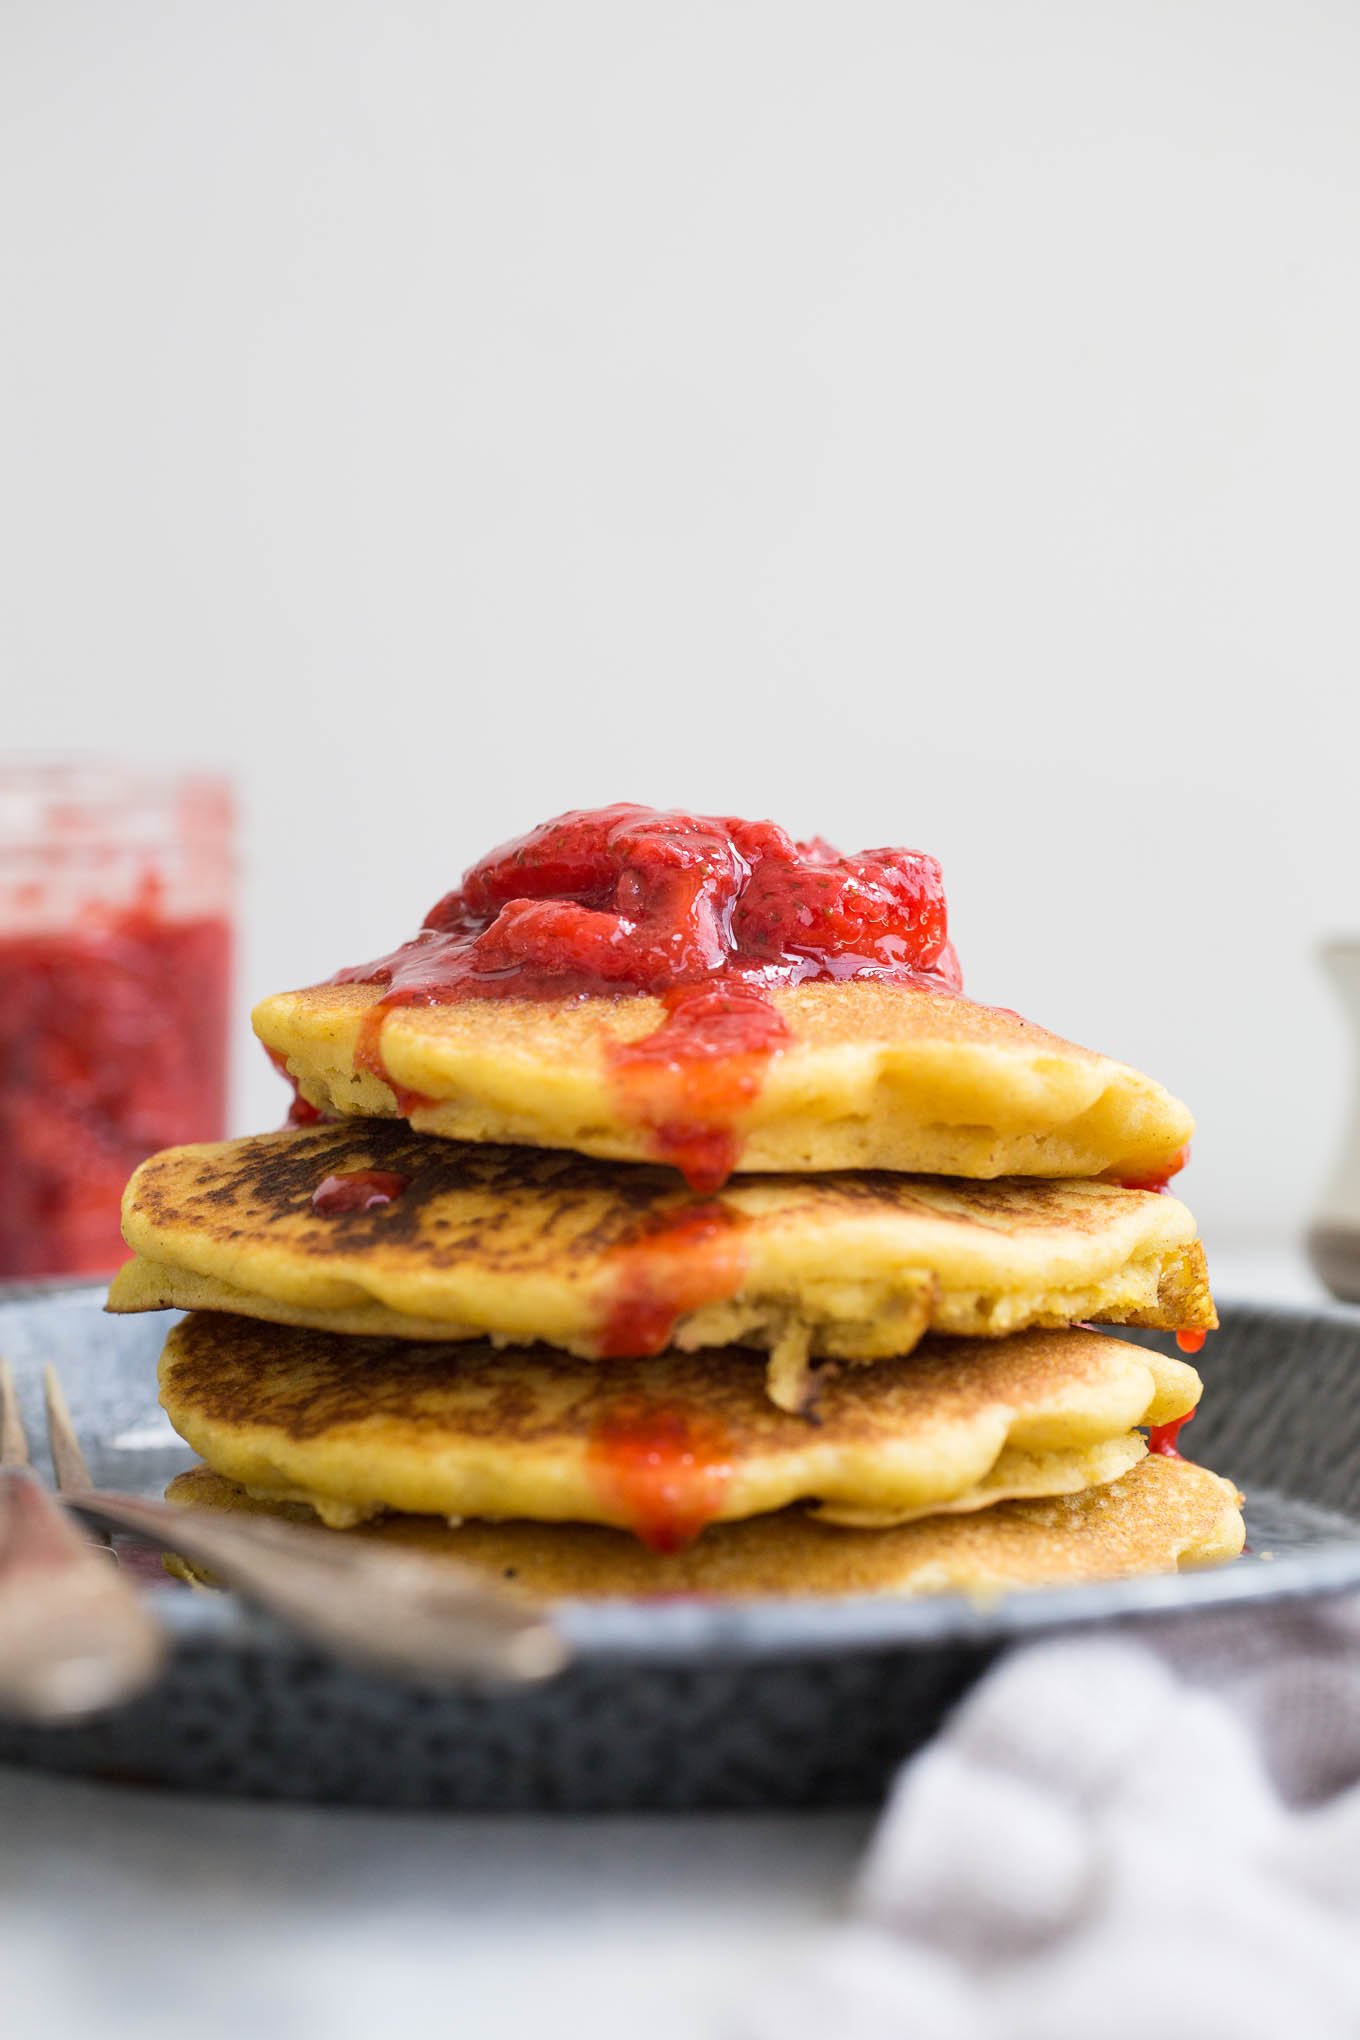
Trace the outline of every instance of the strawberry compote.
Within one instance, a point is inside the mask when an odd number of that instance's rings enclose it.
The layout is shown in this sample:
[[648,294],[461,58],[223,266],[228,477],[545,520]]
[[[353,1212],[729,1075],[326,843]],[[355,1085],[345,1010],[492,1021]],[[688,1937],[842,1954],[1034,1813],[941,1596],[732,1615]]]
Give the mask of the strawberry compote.
[[702,1200],[662,1210],[613,1250],[614,1291],[600,1331],[599,1350],[601,1358],[626,1358],[660,1353],[669,1345],[680,1316],[714,1302],[726,1301],[738,1291],[745,1273],[746,1257],[742,1220],[736,1211],[716,1201]]
[[1150,1454],[1179,1459],[1183,1456],[1179,1449],[1179,1438],[1183,1429],[1195,1416],[1196,1410],[1192,1409],[1184,1415],[1160,1426],[1150,1426],[1148,1432],[1148,1449]]
[[230,957],[230,800],[216,780],[155,781],[95,767],[11,768],[0,779],[0,1277],[109,1273],[123,1257],[119,1213],[122,1189],[136,1164],[163,1145],[219,1137],[224,1129],[227,1006]]
[[758,1090],[769,1061],[788,1043],[788,1029],[768,993],[811,980],[870,980],[947,992],[961,988],[939,865],[925,853],[889,847],[845,856],[820,839],[798,842],[775,824],[622,805],[568,813],[491,853],[434,906],[416,938],[378,960],[340,972],[334,983],[373,983],[386,989],[365,1017],[359,1064],[389,1083],[404,1111],[423,1102],[391,1084],[380,1053],[383,1020],[394,1007],[504,998],[543,1000],[652,995],[665,1003],[663,1024],[638,1040],[620,1041],[612,1052],[621,1106],[650,1130],[655,1150],[703,1191],[719,1187],[737,1160],[734,1124]]
[[615,1404],[591,1426],[586,1459],[598,1491],[623,1515],[627,1528],[652,1549],[665,1555],[679,1552],[719,1516],[732,1470],[733,1444],[720,1423],[701,1408],[655,1403],[639,1397]]

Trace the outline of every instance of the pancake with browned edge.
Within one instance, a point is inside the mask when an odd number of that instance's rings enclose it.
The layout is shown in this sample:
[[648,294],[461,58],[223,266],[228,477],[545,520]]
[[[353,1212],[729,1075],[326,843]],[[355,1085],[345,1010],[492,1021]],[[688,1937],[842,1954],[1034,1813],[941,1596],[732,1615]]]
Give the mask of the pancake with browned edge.
[[812,1422],[778,1409],[764,1394],[764,1359],[743,1349],[664,1354],[602,1367],[544,1347],[496,1349],[479,1342],[451,1345],[344,1337],[213,1313],[194,1313],[171,1329],[160,1366],[161,1400],[175,1428],[211,1467],[265,1498],[309,1501],[328,1522],[343,1526],[383,1510],[443,1516],[597,1522],[631,1530],[656,1546],[676,1547],[711,1522],[742,1519],[806,1500],[856,1522],[900,1520],[949,1508],[972,1510],[1008,1496],[1071,1492],[1118,1476],[1143,1454],[1138,1426],[1174,1423],[1197,1405],[1201,1382],[1189,1365],[1092,1331],[1033,1332],[998,1341],[927,1340],[910,1356],[834,1376]]
[[[771,1391],[784,1408],[807,1406],[818,1361],[879,1361],[908,1353],[925,1333],[991,1338],[1089,1320],[1177,1329],[1212,1328],[1216,1320],[1194,1219],[1177,1199],[1092,1181],[974,1180],[858,1173],[737,1178],[709,1199],[688,1192],[669,1169],[603,1163],[568,1153],[436,1140],[397,1122],[355,1120],[158,1153],[137,1169],[124,1198],[124,1235],[138,1255],[113,1281],[111,1310],[211,1309],[353,1335],[446,1341],[545,1342],[589,1359],[742,1344],[771,1352]],[[316,1209],[324,1185],[362,1186],[374,1179],[387,1199],[367,1209]]]
[[[683,1552],[661,1555],[618,1531],[577,1524],[469,1522],[455,1529],[431,1517],[386,1516],[347,1533],[458,1560],[534,1598],[693,1595],[728,1597],[964,1593],[990,1594],[1020,1587],[1071,1585],[1228,1561],[1241,1551],[1244,1532],[1237,1492],[1222,1478],[1185,1460],[1151,1456],[1107,1485],[1051,1500],[1004,1502],[978,1513],[928,1516],[897,1529],[860,1531],[828,1527],[796,1509],[709,1529]],[[182,1504],[315,1520],[306,1506],[262,1502],[203,1466],[172,1481],[167,1497]],[[201,1578],[178,1560],[173,1569]]]

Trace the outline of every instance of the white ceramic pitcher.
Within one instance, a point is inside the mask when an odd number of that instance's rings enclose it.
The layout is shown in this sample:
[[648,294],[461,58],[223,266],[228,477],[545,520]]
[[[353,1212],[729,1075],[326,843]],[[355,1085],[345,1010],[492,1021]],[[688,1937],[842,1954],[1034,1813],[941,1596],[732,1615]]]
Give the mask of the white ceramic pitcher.
[[[1347,1130],[1323,1202],[1308,1234],[1308,1248],[1314,1270],[1333,1293],[1344,1300],[1360,1302],[1360,1080],[1358,1076]],[[1321,953],[1326,968],[1346,1008],[1356,1041],[1356,1069],[1360,1073],[1360,939],[1344,939],[1326,943]]]

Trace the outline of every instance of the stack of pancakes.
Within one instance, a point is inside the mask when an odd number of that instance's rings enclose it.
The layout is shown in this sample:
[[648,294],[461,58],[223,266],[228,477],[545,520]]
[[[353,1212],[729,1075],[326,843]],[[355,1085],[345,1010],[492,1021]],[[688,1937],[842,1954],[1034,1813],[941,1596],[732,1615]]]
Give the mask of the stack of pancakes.
[[1175,1330],[1191,1348],[1216,1321],[1194,1219],[1176,1198],[1146,1187],[1174,1170],[1192,1128],[1183,1106],[1136,1072],[946,989],[853,980],[782,985],[768,994],[785,1031],[759,1082],[730,1085],[731,1172],[720,1187],[688,1188],[612,1075],[617,1051],[664,1026],[667,1008],[649,993],[391,1003],[380,982],[354,978],[264,1000],[254,1026],[305,1102],[283,1131],[155,1155],[131,1179],[123,1210],[131,1259],[112,1286],[113,1311],[181,1308],[160,1368],[164,1407],[204,1464],[173,1484],[179,1500],[318,1517],[338,1530],[437,1547],[537,1594],[856,1593],[989,1589],[1163,1570],[1233,1556],[1244,1535],[1235,1489],[1175,1450],[1202,1386],[1192,1365],[1093,1329],[1094,1322]]

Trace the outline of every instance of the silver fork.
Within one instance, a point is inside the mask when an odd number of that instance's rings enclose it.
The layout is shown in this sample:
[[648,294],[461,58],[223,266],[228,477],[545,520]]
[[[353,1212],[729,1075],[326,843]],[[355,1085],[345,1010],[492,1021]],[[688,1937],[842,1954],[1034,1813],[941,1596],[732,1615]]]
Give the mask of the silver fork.
[[563,1641],[544,1610],[493,1585],[469,1567],[383,1546],[370,1539],[263,1516],[231,1515],[99,1490],[93,1486],[55,1372],[49,1366],[45,1376],[47,1428],[62,1502],[98,1531],[118,1530],[162,1552],[172,1551],[207,1571],[321,1646],[371,1667],[420,1678],[477,1677],[516,1682],[536,1681],[557,1672],[567,1660]]
[[164,1656],[164,1636],[150,1611],[105,1551],[90,1541],[32,1473],[11,1370],[0,1360],[0,1711],[38,1722],[72,1721],[132,1698],[154,1680]]

